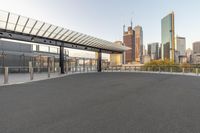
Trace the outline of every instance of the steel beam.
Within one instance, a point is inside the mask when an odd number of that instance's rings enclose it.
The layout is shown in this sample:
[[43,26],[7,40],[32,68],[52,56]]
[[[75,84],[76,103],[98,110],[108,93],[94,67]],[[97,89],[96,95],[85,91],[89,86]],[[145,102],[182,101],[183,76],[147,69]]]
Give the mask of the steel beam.
[[8,23],[10,15],[10,11],[8,14],[6,23],[5,28],[7,30]]
[[21,16],[18,16],[18,18],[14,28],[14,30],[15,32],[17,27],[20,17]]
[[36,21],[32,27],[29,33],[30,35],[31,33],[35,27],[38,21]]
[[23,33],[29,21],[29,18],[28,18],[23,28],[22,33]]
[[98,53],[97,67],[97,71],[100,72],[102,71],[102,51],[100,49]]
[[61,74],[62,74],[66,73],[64,71],[64,48],[63,43],[60,47],[60,51],[59,64],[60,68],[61,72],[60,70]]
[[[64,45],[64,47],[69,48],[84,50],[98,52],[100,48],[99,48],[95,46],[88,46],[81,44],[77,42],[76,43],[68,42],[63,41],[59,40],[56,39],[56,40],[43,37],[39,37],[39,36],[37,37],[33,35],[24,33],[24,34],[19,33],[17,32],[7,31],[0,29],[0,38],[2,38],[16,40],[28,42],[33,42],[43,44],[55,46],[61,46],[62,42]],[[123,51],[114,51],[107,49],[105,49],[101,48],[101,52],[104,53],[120,53]],[[73,47],[73,46],[77,46],[78,47]],[[34,38],[34,40],[31,39]],[[84,48],[87,47],[87,49]],[[12,36],[9,35],[11,34]]]

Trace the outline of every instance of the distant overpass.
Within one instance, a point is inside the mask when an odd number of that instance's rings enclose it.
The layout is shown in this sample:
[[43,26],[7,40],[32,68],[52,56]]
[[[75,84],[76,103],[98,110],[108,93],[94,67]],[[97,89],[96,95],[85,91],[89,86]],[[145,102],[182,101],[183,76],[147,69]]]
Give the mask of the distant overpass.
[[77,32],[64,28],[47,23],[36,20],[26,17],[22,16],[12,13],[4,11],[0,11],[0,38],[2,38],[22,41],[29,42],[33,42],[43,44],[56,46],[60,47],[60,60],[59,62],[62,75],[64,72],[64,47],[68,48],[84,50],[98,52],[98,59],[97,68],[100,73],[101,71],[101,58],[102,60],[101,54],[104,53],[121,53],[129,49],[128,47],[115,45],[114,43],[88,35]]

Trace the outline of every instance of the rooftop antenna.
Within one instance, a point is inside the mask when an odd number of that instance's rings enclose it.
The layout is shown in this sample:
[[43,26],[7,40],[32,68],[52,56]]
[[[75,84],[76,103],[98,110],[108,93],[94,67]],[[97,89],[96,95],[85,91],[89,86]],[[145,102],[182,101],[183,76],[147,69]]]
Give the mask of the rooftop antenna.
[[133,11],[131,14],[131,28],[133,28]]
[[123,26],[123,34],[125,31],[125,23]]
[[131,18],[131,28],[133,28],[133,24],[132,17]]

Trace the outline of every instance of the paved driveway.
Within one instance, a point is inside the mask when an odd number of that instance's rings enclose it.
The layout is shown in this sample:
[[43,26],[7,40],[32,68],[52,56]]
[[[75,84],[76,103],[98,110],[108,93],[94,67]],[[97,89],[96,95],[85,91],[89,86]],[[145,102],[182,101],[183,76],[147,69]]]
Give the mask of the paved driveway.
[[89,74],[84,74],[72,75],[60,78],[18,85],[0,87],[0,133],[200,133],[200,78],[198,77],[183,76],[137,73],[91,73]]

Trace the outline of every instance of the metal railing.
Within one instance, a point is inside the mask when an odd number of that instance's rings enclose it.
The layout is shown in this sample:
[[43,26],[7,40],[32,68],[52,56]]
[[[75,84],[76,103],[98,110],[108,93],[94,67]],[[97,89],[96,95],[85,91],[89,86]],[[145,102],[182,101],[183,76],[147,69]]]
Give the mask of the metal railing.
[[[45,78],[49,78],[56,75],[58,76],[61,75],[61,71],[60,67],[54,67],[56,68],[48,67],[0,67],[0,80],[4,81],[1,83],[6,84],[10,83],[9,77],[13,76],[13,75],[15,76],[13,80],[14,81],[19,79],[16,78],[19,78],[23,77],[26,81],[30,81],[38,78],[36,77],[42,75],[44,79]],[[71,67],[65,68],[65,74],[83,73],[92,72],[97,72],[97,67],[95,66],[77,66],[75,67]]]
[[102,69],[105,72],[149,72],[153,73],[151,72],[158,73],[164,73],[181,74],[188,74],[197,75],[197,77],[200,73],[200,67],[194,66],[185,67],[181,66],[177,66],[173,65],[175,66],[114,66],[106,67]]

